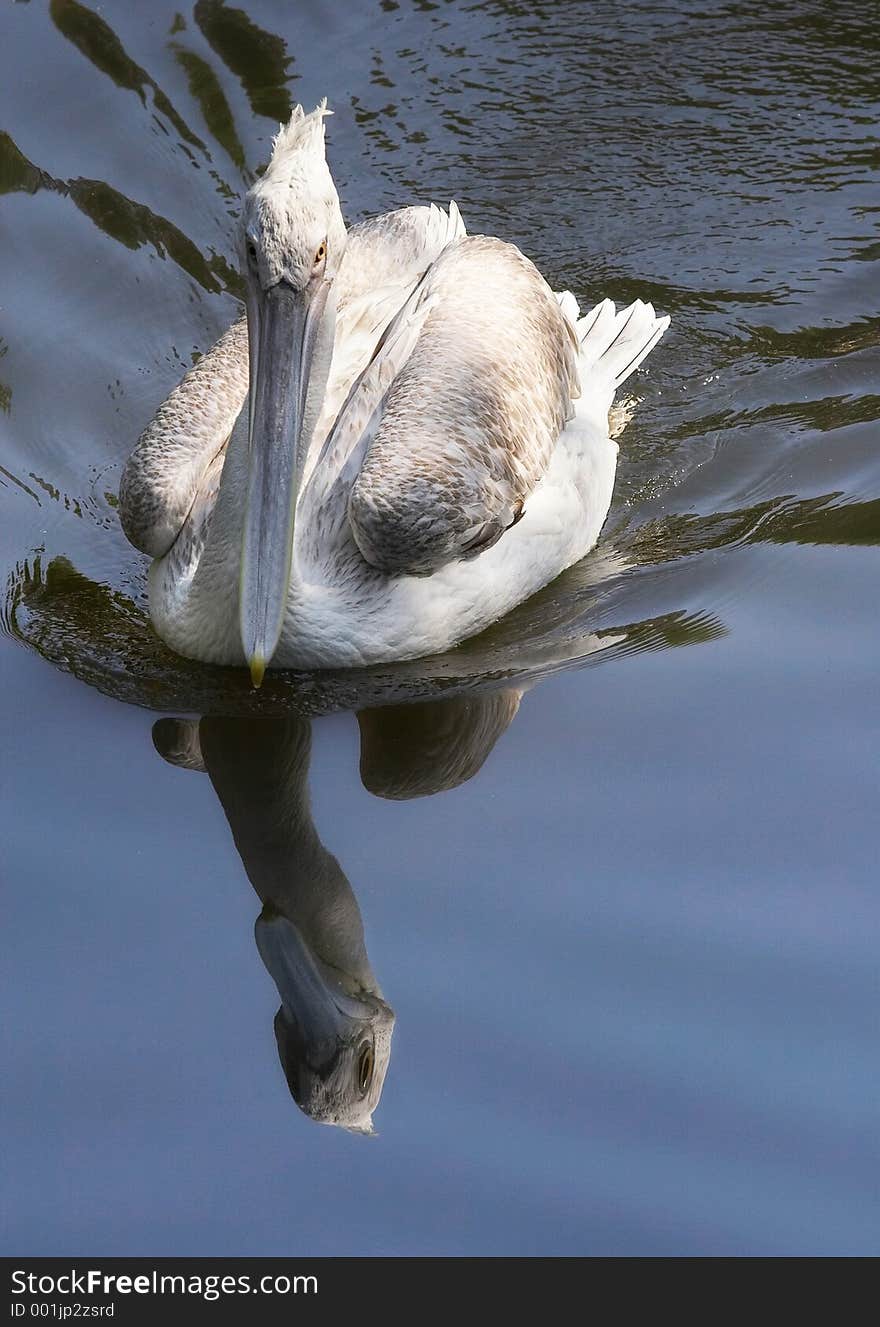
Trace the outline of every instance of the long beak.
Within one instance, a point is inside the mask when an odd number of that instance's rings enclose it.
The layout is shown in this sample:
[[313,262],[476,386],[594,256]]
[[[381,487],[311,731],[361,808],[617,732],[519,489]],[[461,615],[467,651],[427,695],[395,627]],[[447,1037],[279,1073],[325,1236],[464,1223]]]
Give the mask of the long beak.
[[250,356],[249,465],[241,567],[239,612],[242,643],[254,685],[258,687],[277,646],[283,624],[291,574],[296,506],[303,469],[326,387],[332,353],[335,311],[330,282],[321,280],[299,292],[283,281],[265,291],[255,285],[248,289],[247,306]]

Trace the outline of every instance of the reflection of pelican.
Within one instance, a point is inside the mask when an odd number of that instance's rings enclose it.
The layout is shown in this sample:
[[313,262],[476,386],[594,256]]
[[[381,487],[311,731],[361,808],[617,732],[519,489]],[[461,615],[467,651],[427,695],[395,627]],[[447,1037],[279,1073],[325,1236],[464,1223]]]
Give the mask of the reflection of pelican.
[[[322,845],[312,821],[307,788],[310,736],[309,723],[296,718],[203,719],[199,722],[163,718],[153,727],[156,747],[171,764],[208,772],[225,812],[247,873],[264,906],[256,925],[257,946],[282,1000],[274,1022],[279,1053],[292,1094],[302,1109],[314,1119],[369,1133],[389,1063],[394,1014],[382,996],[365,949],[362,919],[353,891],[338,862]],[[371,793],[396,799],[426,795],[456,786],[474,776],[516,713],[521,693],[510,690],[421,705],[364,711],[360,715],[362,780]]]
[[248,320],[232,327],[163,404],[127,463],[120,490],[121,520],[132,543],[155,557],[150,578],[151,615],[159,633],[178,653],[221,664],[248,660],[257,683],[266,665],[343,666],[424,656],[480,631],[584,555],[596,541],[610,503],[618,449],[607,431],[613,392],[643,359],[669,324],[640,301],[618,315],[607,300],[582,320],[572,295],[555,297],[533,265],[513,246],[482,236],[467,237],[456,208],[406,208],[346,230],[324,154],[323,106],[307,117],[299,107],[276,139],[269,168],[246,197],[241,235]]
[[161,753],[175,764],[206,769],[221,801],[248,876],[264,906],[255,928],[258,949],[282,999],[274,1024],[279,1053],[291,1091],[302,1110],[317,1120],[368,1133],[381,1092],[390,1054],[394,1014],[382,996],[365,950],[362,918],[352,889],[337,860],[323,847],[312,821],[307,789],[310,725],[299,719],[260,720],[202,719],[199,724],[168,719],[157,723],[154,738]]

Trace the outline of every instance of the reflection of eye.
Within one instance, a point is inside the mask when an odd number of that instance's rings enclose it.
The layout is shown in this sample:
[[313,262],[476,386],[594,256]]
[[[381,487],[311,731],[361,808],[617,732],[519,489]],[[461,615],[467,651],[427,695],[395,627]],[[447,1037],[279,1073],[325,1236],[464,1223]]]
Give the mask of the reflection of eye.
[[316,252],[314,262],[314,266],[318,266],[322,262],[323,262],[326,256],[326,242],[322,242],[319,246]]
[[371,1043],[365,1043],[361,1048],[358,1060],[358,1088],[361,1095],[365,1095],[369,1088],[372,1080],[374,1069],[374,1051]]

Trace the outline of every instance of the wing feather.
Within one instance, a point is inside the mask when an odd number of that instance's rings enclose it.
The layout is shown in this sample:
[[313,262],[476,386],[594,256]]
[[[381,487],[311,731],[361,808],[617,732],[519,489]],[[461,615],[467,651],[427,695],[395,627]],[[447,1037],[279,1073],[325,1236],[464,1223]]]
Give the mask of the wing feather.
[[423,296],[433,301],[405,364],[388,387],[349,501],[349,521],[364,559],[388,574],[430,574],[445,564],[489,546],[522,514],[524,504],[545,472],[557,440],[573,411],[572,399],[579,394],[578,343],[574,326],[535,267],[513,246],[486,236],[463,238],[444,249],[425,276]]

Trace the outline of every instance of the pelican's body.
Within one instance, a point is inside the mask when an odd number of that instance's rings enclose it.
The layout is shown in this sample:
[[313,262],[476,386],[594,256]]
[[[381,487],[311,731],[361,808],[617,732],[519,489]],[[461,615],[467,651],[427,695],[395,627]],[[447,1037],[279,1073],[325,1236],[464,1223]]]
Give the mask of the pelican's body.
[[466,235],[456,208],[407,208],[345,231],[323,155],[321,111],[294,120],[278,141],[273,161],[245,205],[248,320],[233,325],[162,406],[127,464],[120,495],[123,526],[132,542],[152,555],[149,609],[158,634],[179,654],[225,665],[249,661],[258,681],[264,667],[349,666],[412,658],[440,651],[482,630],[587,553],[597,539],[611,500],[618,451],[607,426],[614,391],[656,343],[668,323],[640,301],[618,315],[607,300],[582,320],[572,295],[555,296],[535,268],[515,247],[488,237]]

